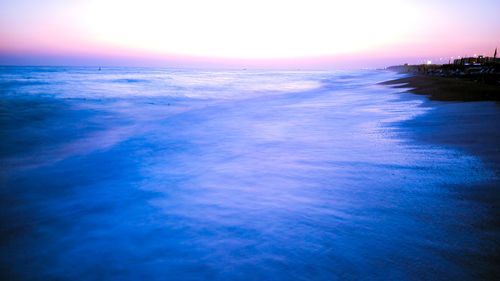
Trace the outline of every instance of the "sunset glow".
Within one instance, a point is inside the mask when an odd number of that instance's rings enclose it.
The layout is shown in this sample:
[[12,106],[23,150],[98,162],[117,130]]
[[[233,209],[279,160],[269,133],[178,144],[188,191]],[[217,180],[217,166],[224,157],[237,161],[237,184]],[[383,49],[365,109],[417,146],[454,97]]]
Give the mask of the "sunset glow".
[[[491,52],[500,39],[500,20],[494,15],[500,8],[500,4],[495,1],[403,1],[393,0],[371,1],[360,0],[350,1],[326,1],[322,0],[302,1],[235,1],[225,0],[205,1],[193,0],[181,1],[133,0],[73,1],[42,1],[20,0],[0,3],[0,50],[3,64],[13,63],[14,56],[59,57],[58,63],[97,63],[110,64],[115,63],[150,64],[155,61],[160,65],[167,61],[188,62],[206,64],[208,60],[235,61],[259,65],[258,61],[295,59],[306,65],[320,65],[314,61],[328,62],[359,61],[363,59],[367,66],[377,65],[384,60],[406,59],[414,62],[430,60],[435,61],[453,56]],[[81,58],[72,62],[70,58]]]

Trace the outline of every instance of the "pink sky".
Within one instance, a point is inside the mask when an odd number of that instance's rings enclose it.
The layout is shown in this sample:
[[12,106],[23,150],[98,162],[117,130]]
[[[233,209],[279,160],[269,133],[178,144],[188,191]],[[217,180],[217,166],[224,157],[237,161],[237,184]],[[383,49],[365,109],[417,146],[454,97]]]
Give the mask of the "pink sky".
[[407,62],[418,63],[429,60],[441,64],[456,56],[491,55],[500,41],[500,18],[494,13],[500,9],[500,2],[491,0],[469,1],[392,0],[372,1],[363,0],[337,1],[312,0],[308,1],[237,1],[221,0],[207,1],[189,0],[173,2],[152,0],[134,1],[127,0],[73,1],[51,0],[47,1],[21,0],[8,2],[0,0],[0,65],[80,65],[186,67],[323,69],[334,68],[372,68]]

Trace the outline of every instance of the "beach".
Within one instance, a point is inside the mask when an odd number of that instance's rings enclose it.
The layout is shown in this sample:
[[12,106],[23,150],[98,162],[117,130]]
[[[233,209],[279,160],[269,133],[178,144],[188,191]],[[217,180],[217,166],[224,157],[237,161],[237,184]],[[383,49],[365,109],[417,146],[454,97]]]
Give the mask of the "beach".
[[435,130],[425,138],[431,141],[431,134],[436,143],[451,145],[472,151],[496,165],[500,165],[500,156],[498,152],[500,132],[497,128],[500,121],[494,111],[499,106],[498,99],[500,95],[500,86],[464,79],[418,74],[407,74],[399,72],[404,77],[386,81],[379,83],[414,94],[427,96],[429,100],[429,106],[438,108],[432,111],[437,115],[427,119],[428,126],[440,128]]
[[435,101],[423,95],[415,95],[406,75],[383,71],[221,71],[145,68],[119,68],[109,69],[49,67],[3,67],[1,71],[0,157],[2,170],[0,177],[0,272],[5,280],[127,280],[131,279],[166,280],[218,279],[234,280],[494,280],[500,276],[498,268],[499,139],[500,107],[494,102]]
[[500,101],[500,85],[489,84],[472,81],[468,79],[451,77],[444,77],[420,74],[406,74],[405,77],[393,80],[383,82],[384,85],[394,85],[394,87],[407,88],[411,88],[412,93],[424,95],[428,95],[431,100],[446,101]]
[[[491,251],[485,249],[483,257],[475,256],[489,265],[490,270],[485,269],[480,279],[489,280],[494,280],[498,278],[499,274],[498,270],[494,269],[499,262],[498,247],[496,242],[500,233],[500,195],[499,191],[500,185],[500,131],[497,127],[500,123],[500,117],[498,113],[499,105],[494,102],[456,102],[428,101],[425,105],[433,109],[425,115],[403,122],[403,132],[412,136],[412,143],[424,143],[444,147],[448,147],[481,158],[485,166],[494,173],[490,180],[478,183],[461,184],[457,185],[453,184],[448,186],[450,193],[466,204],[477,204],[476,208],[487,210],[487,213],[476,226],[485,230],[485,236],[476,238],[482,241],[490,241]],[[482,267],[479,263],[470,265],[478,268]],[[471,225],[466,227],[476,227]]]
[[[383,82],[380,84],[389,85],[395,88],[407,89],[407,93],[427,96],[429,100],[424,105],[434,109],[424,115],[405,121],[403,127],[408,129],[407,132],[413,136],[416,143],[421,142],[443,146],[452,147],[483,159],[486,166],[496,173],[496,179],[480,184],[460,185],[450,187],[457,197],[467,200],[478,202],[490,212],[490,219],[486,219],[481,227],[489,230],[492,235],[486,239],[495,241],[500,232],[499,208],[500,204],[500,132],[499,127],[500,121],[498,100],[500,93],[500,87],[495,85],[480,83],[471,80],[416,74],[403,74],[405,77]],[[493,266],[500,261],[500,256],[493,250],[487,261]],[[491,280],[498,278],[498,270],[484,274],[484,279]]]

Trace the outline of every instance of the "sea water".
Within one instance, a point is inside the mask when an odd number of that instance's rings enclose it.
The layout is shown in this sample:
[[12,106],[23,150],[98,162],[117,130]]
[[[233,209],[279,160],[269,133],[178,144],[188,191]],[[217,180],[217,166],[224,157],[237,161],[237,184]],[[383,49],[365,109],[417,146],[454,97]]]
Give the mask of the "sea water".
[[40,280],[438,280],[477,279],[482,249],[481,232],[473,227],[485,212],[479,204],[458,198],[451,187],[472,184],[487,180],[492,175],[477,158],[449,148],[410,141],[408,134],[401,134],[401,122],[428,112],[422,97],[411,98],[378,83],[400,76],[384,71],[222,71],[140,68],[20,67],[1,67],[0,72],[0,163],[0,270],[5,279]]

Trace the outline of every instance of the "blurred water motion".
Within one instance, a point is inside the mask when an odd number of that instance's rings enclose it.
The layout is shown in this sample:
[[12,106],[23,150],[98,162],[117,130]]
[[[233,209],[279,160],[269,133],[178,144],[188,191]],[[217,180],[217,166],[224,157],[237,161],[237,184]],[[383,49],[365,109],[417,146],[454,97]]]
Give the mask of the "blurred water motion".
[[5,67],[0,69],[1,134],[0,245],[1,272],[6,279],[43,280],[195,280],[203,279],[241,280],[409,280],[477,279],[474,264],[485,248],[480,239],[483,231],[475,226],[486,211],[479,204],[457,198],[449,186],[473,184],[488,180],[492,175],[476,158],[448,148],[412,142],[403,136],[400,122],[424,114],[431,109],[422,106],[422,98],[401,98],[395,91],[375,83],[393,78],[396,74],[373,71],[305,72],[211,71],[126,68],[106,69],[49,67],[45,68]]

